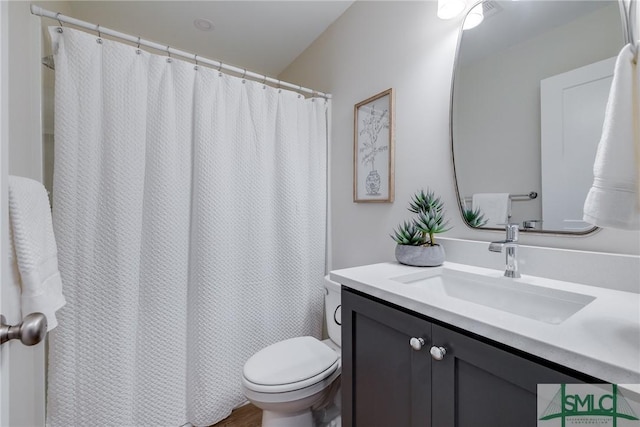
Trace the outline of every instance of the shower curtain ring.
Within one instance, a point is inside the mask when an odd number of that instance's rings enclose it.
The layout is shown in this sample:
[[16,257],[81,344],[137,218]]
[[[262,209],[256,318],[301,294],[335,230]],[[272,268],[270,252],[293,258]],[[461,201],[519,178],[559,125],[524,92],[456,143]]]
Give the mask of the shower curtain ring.
[[137,46],[136,53],[138,55],[140,55],[142,52],[140,48],[140,42],[141,38],[142,37],[138,36]]
[[102,40],[101,35],[100,24],[97,24],[97,30],[96,28],[98,35],[98,39],[96,40],[98,44],[102,44],[103,41]]
[[223,74],[221,70],[223,65],[224,64],[220,61],[219,60],[219,65],[217,71],[218,69],[219,77],[223,77]]
[[262,80],[263,85],[263,89],[266,89],[266,85],[267,79],[266,73],[263,77],[263,82]]
[[298,88],[299,93],[298,94],[298,98],[302,98],[300,97],[302,96],[300,92],[302,91],[302,87],[303,86],[299,85],[299,90]]
[[242,78],[242,82],[243,84],[246,83],[246,79],[245,79],[247,71],[246,68],[245,68],[243,72]]
[[198,71],[198,58],[197,60],[198,55],[196,54],[194,54],[194,59],[195,63],[194,70]]
[[281,93],[282,89],[281,88],[281,80],[278,80],[277,86],[278,90],[278,93]]
[[59,33],[63,33],[63,26],[62,22],[59,18],[60,12],[56,13],[55,19],[58,20],[59,24],[59,28],[58,26],[57,31]]
[[170,46],[168,44],[166,49],[168,57],[167,58],[167,62],[170,63],[172,62],[171,54],[170,50]]

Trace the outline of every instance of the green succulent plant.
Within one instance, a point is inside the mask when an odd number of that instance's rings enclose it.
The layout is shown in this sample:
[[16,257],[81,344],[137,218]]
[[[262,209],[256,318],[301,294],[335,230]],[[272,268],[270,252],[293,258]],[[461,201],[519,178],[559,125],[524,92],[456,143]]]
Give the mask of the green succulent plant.
[[412,221],[404,221],[391,236],[399,245],[424,246],[436,246],[435,235],[449,230],[448,225],[448,221],[444,219],[443,204],[440,198],[436,196],[434,192],[430,190],[421,190],[412,196],[407,210],[418,215]]
[[463,216],[468,225],[472,227],[482,227],[488,223],[488,219],[485,219],[484,215],[479,208],[475,209],[463,209]]
[[423,236],[421,231],[417,227],[415,223],[411,221],[405,221],[398,226],[397,230],[394,230],[394,235],[390,235],[398,244],[415,246],[419,246],[423,244]]
[[440,197],[436,197],[434,192],[430,190],[425,191],[421,190],[412,196],[412,200],[410,201],[408,210],[414,213],[426,212],[433,211],[441,211],[443,207]]

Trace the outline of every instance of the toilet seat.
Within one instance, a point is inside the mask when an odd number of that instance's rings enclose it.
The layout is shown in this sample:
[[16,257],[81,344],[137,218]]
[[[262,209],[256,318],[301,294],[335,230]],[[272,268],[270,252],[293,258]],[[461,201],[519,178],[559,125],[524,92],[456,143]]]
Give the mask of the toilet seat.
[[253,355],[244,365],[242,381],[245,388],[252,391],[262,393],[284,393],[301,389],[312,386],[325,380],[340,368],[340,357],[332,348],[312,337],[307,336],[294,338],[279,342],[267,347]]

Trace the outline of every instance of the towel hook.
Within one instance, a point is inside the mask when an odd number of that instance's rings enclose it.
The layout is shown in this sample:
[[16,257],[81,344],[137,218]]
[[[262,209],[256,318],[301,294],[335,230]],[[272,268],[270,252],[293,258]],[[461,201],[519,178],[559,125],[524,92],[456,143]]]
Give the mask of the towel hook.
[[619,5],[621,17],[624,42],[630,45],[630,48],[633,55],[633,63],[637,65],[638,51],[639,51],[638,40],[633,36],[637,29],[635,28],[636,4],[636,0],[629,0],[628,2],[624,0],[619,0]]

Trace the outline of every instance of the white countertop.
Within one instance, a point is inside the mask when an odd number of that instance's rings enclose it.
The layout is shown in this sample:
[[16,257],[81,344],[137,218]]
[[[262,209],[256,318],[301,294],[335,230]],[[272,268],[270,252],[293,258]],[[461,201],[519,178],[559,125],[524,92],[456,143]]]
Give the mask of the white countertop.
[[[620,384],[640,384],[640,294],[523,275],[522,279],[511,279],[515,287],[520,282],[593,296],[594,300],[560,324],[549,324],[453,297],[428,286],[413,286],[390,279],[402,275],[425,271],[425,268],[405,266],[398,263],[382,263],[331,271],[331,279],[348,287],[487,338],[611,383]],[[498,278],[502,276],[502,271],[445,262],[444,267]],[[427,270],[443,269],[438,267]]]

